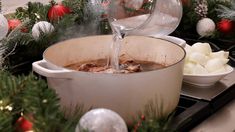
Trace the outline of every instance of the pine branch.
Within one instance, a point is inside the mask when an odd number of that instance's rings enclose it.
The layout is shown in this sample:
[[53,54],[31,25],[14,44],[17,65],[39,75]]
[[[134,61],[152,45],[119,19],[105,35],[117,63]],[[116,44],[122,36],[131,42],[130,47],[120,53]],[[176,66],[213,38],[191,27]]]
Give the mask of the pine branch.
[[50,5],[43,5],[42,3],[38,2],[28,2],[27,7],[27,8],[20,7],[16,9],[16,11],[13,17],[19,19],[23,21],[27,19],[30,19],[32,24],[33,24],[37,21],[46,21],[48,20],[47,15],[47,13],[50,7]]
[[162,98],[158,98],[162,96],[156,96],[155,99],[151,100],[146,104],[143,112],[140,112],[137,118],[138,119],[135,119],[136,124],[132,130],[134,132],[172,132],[175,130],[172,130],[169,126],[172,121],[172,119],[174,116],[174,112],[169,115],[166,115],[166,113],[164,113],[164,102],[162,102]]
[[18,90],[16,85],[19,85],[19,80],[18,80],[14,77],[10,77],[11,75],[9,73],[0,71],[0,92],[1,90],[0,95],[0,131],[6,132],[9,131],[13,131],[14,129],[14,127],[12,127],[12,123],[14,118],[15,113],[8,109],[7,110],[7,106],[12,106],[13,102],[11,102],[11,98],[13,98],[15,94],[16,93],[20,91]]
[[79,22],[83,22],[84,18],[84,9],[86,8],[84,8],[88,1],[89,0],[64,0],[62,1],[63,5],[64,5],[68,7],[72,10],[73,14],[75,14],[76,17],[77,15],[76,22],[81,23]]
[[2,66],[6,68],[9,71],[14,74],[24,73],[25,72],[27,73],[31,71],[31,66],[32,62],[42,59],[42,54],[44,50],[52,44],[56,42],[56,36],[55,32],[45,34],[41,34],[39,39],[35,40],[32,35],[31,32],[27,33],[25,33],[21,31],[22,27],[25,27],[30,24],[30,23],[31,22],[26,20],[21,26],[16,28],[10,32],[8,36],[4,39],[2,40],[2,44],[0,47],[1,51],[4,52],[2,58],[3,62]]
[[3,132],[11,132],[15,129],[13,129],[11,123],[12,125],[12,120],[13,120],[11,116],[8,114],[0,112],[0,131]]
[[214,22],[216,22],[220,21],[220,18],[217,16],[219,15],[217,11],[215,10],[218,9],[220,5],[229,6],[231,3],[229,1],[215,0],[208,0],[208,17],[212,19],[213,19]]
[[83,113],[83,107],[81,106],[76,108],[76,114],[71,117],[66,118],[64,114],[60,109],[59,100],[54,90],[50,89],[44,81],[36,77],[32,73],[28,76],[23,76],[15,77],[6,72],[0,71],[0,79],[2,80],[0,83],[0,122],[0,131],[12,131],[15,127],[16,121],[21,113],[23,113],[25,118],[33,122],[33,126],[35,131],[42,132],[40,131],[47,132],[70,132],[74,131],[79,119]]
[[230,19],[235,21],[235,1],[233,0],[231,3],[231,7],[230,8],[226,6],[222,5],[219,5],[218,9],[215,10],[219,13],[219,15],[220,18],[225,18]]
[[[187,38],[196,39],[200,38],[196,31],[196,26],[198,22],[201,18],[197,15],[195,11],[195,7],[197,2],[197,0],[191,0],[191,3],[193,3],[189,5],[185,5],[183,8],[183,16],[181,21],[174,34],[175,35],[182,38]],[[221,14],[216,10],[219,9],[221,5],[225,6],[226,7],[231,7],[231,1],[217,0],[207,0],[208,6],[208,10],[207,17],[211,19],[216,23],[217,23],[222,19],[219,17],[217,17]],[[215,33],[209,38],[205,38],[208,39],[212,39],[210,38],[217,39],[223,39],[231,41],[235,40],[234,39],[234,34],[235,32],[230,34],[225,34],[218,32],[220,31],[215,31]]]

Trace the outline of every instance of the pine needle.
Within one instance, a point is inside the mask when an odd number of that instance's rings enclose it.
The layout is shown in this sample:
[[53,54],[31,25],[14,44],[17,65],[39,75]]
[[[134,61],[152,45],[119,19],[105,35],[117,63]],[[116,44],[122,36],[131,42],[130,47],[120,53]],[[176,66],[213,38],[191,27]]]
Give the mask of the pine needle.
[[235,21],[235,0],[232,0],[231,5],[231,7],[227,7],[223,5],[219,5],[219,7],[220,8],[216,9],[219,14],[218,16],[221,18],[225,18],[230,19]]

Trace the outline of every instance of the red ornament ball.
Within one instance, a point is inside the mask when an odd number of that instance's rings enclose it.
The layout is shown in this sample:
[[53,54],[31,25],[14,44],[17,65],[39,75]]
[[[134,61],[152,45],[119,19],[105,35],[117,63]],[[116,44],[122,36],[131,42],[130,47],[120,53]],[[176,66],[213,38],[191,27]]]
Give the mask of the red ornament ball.
[[9,21],[8,19],[9,30],[12,30],[21,25],[23,23],[18,19],[10,19]]
[[59,5],[54,5],[49,9],[48,13],[48,17],[50,21],[57,20],[58,20],[66,14],[72,13],[71,12],[71,10],[67,7],[61,4],[57,4]]
[[233,22],[231,20],[225,19],[223,19],[219,22],[218,22],[217,26],[219,31],[224,33],[228,33],[232,32],[233,28]]
[[23,117],[21,117],[17,120],[16,124],[17,126],[17,130],[20,132],[24,132],[33,130],[33,126],[32,122],[29,121]]
[[183,6],[190,6],[191,4],[191,0],[181,0]]
[[145,120],[145,116],[143,114],[141,117],[142,122],[143,121]]

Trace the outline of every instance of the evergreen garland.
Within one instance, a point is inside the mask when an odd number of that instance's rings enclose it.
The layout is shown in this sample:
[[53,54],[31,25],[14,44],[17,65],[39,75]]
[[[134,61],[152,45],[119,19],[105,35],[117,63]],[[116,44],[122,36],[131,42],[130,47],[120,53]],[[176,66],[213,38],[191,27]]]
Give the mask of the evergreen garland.
[[[183,16],[179,26],[178,26],[176,30],[172,35],[175,36],[182,38],[191,39],[200,39],[200,37],[197,33],[196,31],[196,27],[197,23],[201,18],[195,11],[197,4],[196,4],[198,0],[185,0],[190,3],[189,4],[183,5]],[[232,2],[231,1],[221,0],[206,0],[208,5],[208,10],[207,17],[211,19],[216,23],[217,23],[222,19],[220,14],[221,12],[217,10],[222,7],[221,6],[229,8],[232,6]],[[230,42],[234,42],[235,40],[234,38],[235,34],[235,30],[233,33],[229,34],[224,34],[216,30],[213,35],[207,38],[203,38],[211,41],[211,39],[215,40],[219,40],[221,39],[226,40]]]
[[31,121],[33,124],[33,130],[36,132],[72,132],[74,131],[78,121],[82,114],[83,114],[82,107],[78,107],[76,111],[73,116],[67,118],[61,110],[59,104],[59,100],[54,90],[50,89],[47,85],[45,81],[31,74],[28,76],[21,76],[17,77],[13,76],[7,72],[0,71],[0,80],[1,78],[0,87],[0,132],[8,132],[17,131],[17,119],[23,114],[24,118]]
[[[35,23],[41,21],[50,21],[47,15],[48,11],[52,4],[43,5],[42,3],[36,2],[29,2],[26,8],[19,7],[14,14],[11,15],[10,18],[19,19],[24,23],[19,27],[18,27],[12,31],[10,31],[8,35],[5,39],[1,40],[2,45],[0,45],[0,50],[4,50],[2,67],[9,71],[13,74],[17,75],[22,73],[27,74],[31,71],[31,66],[32,62],[42,59],[42,54],[46,48],[55,43],[61,41],[71,38],[77,37],[82,35],[77,33],[80,30],[87,31],[82,27],[87,23],[87,19],[84,15],[84,7],[86,3],[86,0],[64,0],[62,3],[72,9],[72,13],[65,16],[58,21],[51,21],[51,22],[55,28],[55,31],[51,33],[41,35],[39,39],[34,39],[32,35],[32,28]],[[27,29],[27,32],[22,32],[21,28]]]
[[230,7],[227,7],[223,5],[219,5],[219,8],[217,10],[220,14],[219,13],[219,17],[224,18],[230,19],[235,21],[235,1],[233,0]]
[[[163,105],[165,104],[161,104],[159,108],[159,106],[156,102],[158,102],[159,98],[156,98],[155,102],[154,99],[147,104],[146,105],[142,116],[140,113],[137,119],[138,122],[136,122],[133,130],[135,131],[133,132],[173,132],[177,130],[172,129],[171,126],[172,120],[174,116],[174,112],[172,113],[167,117],[163,115]],[[157,111],[158,113],[155,112]]]

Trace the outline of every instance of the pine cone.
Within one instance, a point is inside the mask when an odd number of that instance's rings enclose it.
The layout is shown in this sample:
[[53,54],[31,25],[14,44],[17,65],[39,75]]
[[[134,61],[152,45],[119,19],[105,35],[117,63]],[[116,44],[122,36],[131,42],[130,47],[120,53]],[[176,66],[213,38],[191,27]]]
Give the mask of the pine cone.
[[195,10],[196,14],[202,18],[206,18],[207,17],[208,9],[208,5],[207,0],[197,0],[195,4],[197,4],[195,6]]

